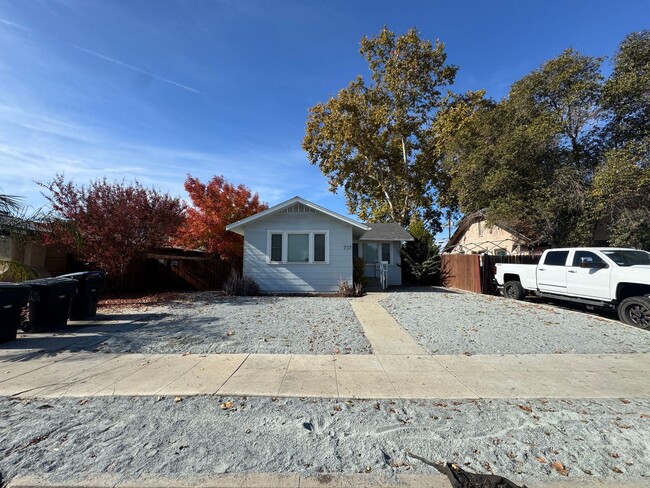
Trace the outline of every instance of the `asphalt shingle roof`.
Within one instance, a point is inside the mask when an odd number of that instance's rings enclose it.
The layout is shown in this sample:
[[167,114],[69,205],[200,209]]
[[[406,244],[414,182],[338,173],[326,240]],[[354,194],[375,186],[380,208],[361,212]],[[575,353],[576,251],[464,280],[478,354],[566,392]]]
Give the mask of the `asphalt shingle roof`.
[[364,233],[359,240],[364,241],[370,240],[377,241],[412,241],[413,237],[397,223],[367,223],[363,224],[372,228]]

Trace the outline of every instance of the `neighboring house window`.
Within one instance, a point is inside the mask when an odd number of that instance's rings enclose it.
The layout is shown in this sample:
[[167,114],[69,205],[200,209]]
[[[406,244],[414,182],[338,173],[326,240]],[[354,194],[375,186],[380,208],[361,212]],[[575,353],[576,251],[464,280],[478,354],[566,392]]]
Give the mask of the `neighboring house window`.
[[328,231],[312,232],[284,231],[268,231],[268,240],[267,259],[269,263],[328,263],[329,259],[329,250]]
[[282,251],[283,245],[282,247],[283,235],[281,234],[271,234],[271,247],[270,260],[273,262],[282,262]]
[[382,243],[381,246],[381,251],[382,255],[381,257],[381,261],[390,263],[390,243]]

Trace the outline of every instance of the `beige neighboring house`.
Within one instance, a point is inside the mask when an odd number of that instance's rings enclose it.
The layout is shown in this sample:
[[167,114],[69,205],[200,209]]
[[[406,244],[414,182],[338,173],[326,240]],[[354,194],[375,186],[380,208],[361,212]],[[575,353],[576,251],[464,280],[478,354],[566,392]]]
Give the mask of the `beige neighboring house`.
[[477,254],[504,255],[541,254],[543,248],[535,247],[531,239],[505,226],[499,225],[487,225],[485,214],[486,208],[465,216],[460,222],[456,230],[443,249],[442,253],[455,254]]
[[[28,239],[23,238],[20,231],[12,231],[11,218],[5,215],[0,214],[0,260],[6,260],[13,261],[27,265],[31,267],[37,271],[41,277],[48,277],[54,275],[61,274],[66,271],[69,251],[60,246],[47,245]],[[0,268],[0,272],[4,271]]]

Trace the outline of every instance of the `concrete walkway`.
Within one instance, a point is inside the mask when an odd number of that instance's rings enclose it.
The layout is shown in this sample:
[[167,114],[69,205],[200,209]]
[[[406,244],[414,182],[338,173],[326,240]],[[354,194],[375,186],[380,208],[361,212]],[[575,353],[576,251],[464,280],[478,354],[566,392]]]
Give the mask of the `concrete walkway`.
[[374,354],[383,355],[427,355],[427,353],[397,322],[382,306],[379,302],[388,296],[388,293],[370,293],[361,298],[351,300],[352,307],[373,349]]
[[0,395],[43,398],[60,397],[172,395],[177,396],[212,394],[224,395],[378,399],[382,398],[425,399],[447,398],[650,398],[650,354],[606,355],[532,355],[435,356],[419,355],[277,355],[217,354],[213,355],[111,354],[84,352],[67,352],[52,354],[14,350],[0,352]]
[[[272,473],[237,473],[198,478],[167,478],[143,475],[137,479],[125,479],[119,476],[104,475],[92,480],[83,481],[51,482],[46,477],[28,476],[14,478],[8,485],[8,488],[38,488],[42,487],[63,488],[208,488],[312,488],[325,486],[329,488],[359,488],[363,487],[384,488],[448,488],[452,486],[446,476],[439,475],[413,474],[398,474],[396,481],[372,474],[342,474],[338,473],[309,476],[288,473],[284,474]],[[644,484],[614,480],[568,480],[552,480],[541,483],[527,482],[529,488],[541,487],[550,488],[638,488]]]

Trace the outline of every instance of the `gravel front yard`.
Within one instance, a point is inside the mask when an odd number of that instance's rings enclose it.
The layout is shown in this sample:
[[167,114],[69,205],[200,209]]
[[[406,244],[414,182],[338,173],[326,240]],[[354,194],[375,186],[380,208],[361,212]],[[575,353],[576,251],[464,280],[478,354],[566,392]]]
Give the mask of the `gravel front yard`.
[[554,353],[627,353],[650,352],[650,333],[592,314],[528,302],[517,302],[503,298],[469,293],[457,293],[443,289],[433,288],[391,293],[389,297],[381,302],[386,309],[415,340],[431,354],[531,354]]
[[[568,479],[626,481],[645,487],[650,480],[650,402],[646,400],[550,401],[353,401],[249,398],[187,397],[175,403],[174,398],[129,397],[21,401],[17,399],[0,398],[0,471],[6,482],[18,475],[45,475],[50,481],[87,480],[90,476],[104,473],[132,479],[142,474],[183,478],[187,483],[195,476],[242,472],[345,473],[369,472],[389,476],[405,472],[430,473],[432,469],[404,456],[407,449],[434,461],[455,462],[474,472],[501,474],[521,483],[567,480],[550,465],[557,460],[567,469]],[[232,399],[234,407],[222,411],[220,403]]]
[[[353,311],[349,299],[332,297],[226,297],[213,293],[189,293],[170,296],[165,303],[113,306],[108,310],[111,314],[144,312],[154,315],[154,319],[133,330],[113,335],[97,347],[100,351],[114,353],[261,353],[284,354],[371,354],[371,348]],[[107,313],[105,308],[100,308],[99,313]]]

